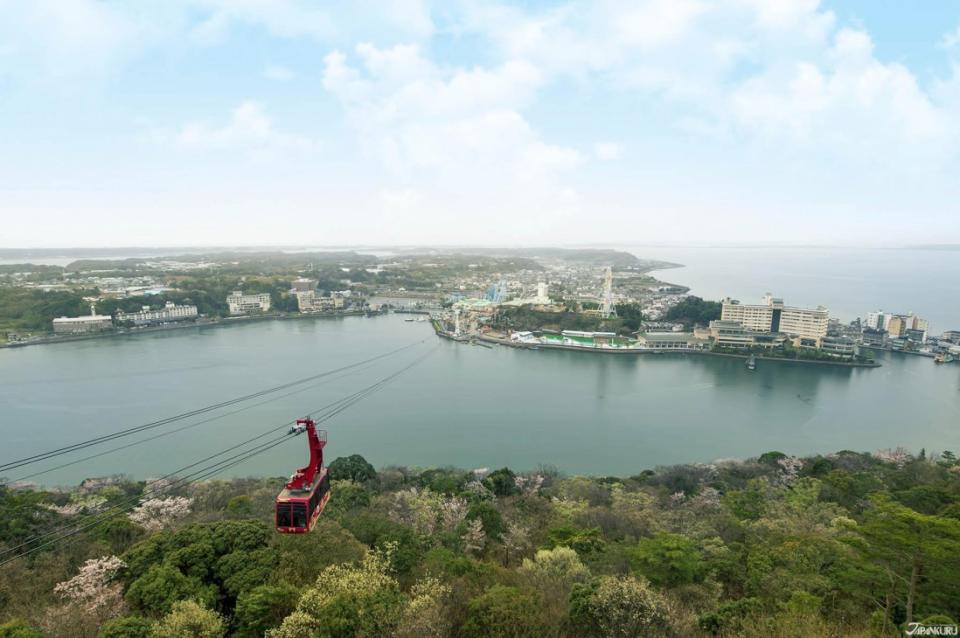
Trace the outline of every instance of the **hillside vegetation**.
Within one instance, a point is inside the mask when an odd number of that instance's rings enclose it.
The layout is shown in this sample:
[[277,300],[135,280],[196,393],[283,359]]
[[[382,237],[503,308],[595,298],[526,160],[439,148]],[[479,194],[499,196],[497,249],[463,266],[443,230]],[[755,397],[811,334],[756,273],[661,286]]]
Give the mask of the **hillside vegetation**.
[[[772,452],[753,460],[657,468],[629,477],[566,477],[549,468],[519,475],[506,468],[487,473],[448,469],[374,468],[357,455],[332,462],[333,496],[316,529],[308,535],[279,535],[272,530],[272,502],[281,479],[213,480],[166,492],[66,543],[58,543],[0,568],[0,637],[310,636],[486,637],[771,636],[898,636],[908,621],[953,622],[960,614],[960,466],[952,453],[913,456],[900,450],[871,454],[849,452],[799,459]],[[69,493],[0,489],[0,542],[6,548],[142,493],[144,483],[115,479],[90,481]]]

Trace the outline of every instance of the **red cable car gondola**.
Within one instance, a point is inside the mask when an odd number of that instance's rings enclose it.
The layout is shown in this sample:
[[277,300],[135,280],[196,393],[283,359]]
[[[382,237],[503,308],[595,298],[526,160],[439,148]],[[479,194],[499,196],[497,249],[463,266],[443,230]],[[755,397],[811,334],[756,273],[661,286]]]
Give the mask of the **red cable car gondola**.
[[307,533],[313,529],[319,516],[330,497],[330,486],[327,468],[323,467],[323,449],[326,443],[326,431],[317,431],[314,422],[311,418],[298,419],[294,431],[305,431],[307,435],[310,457],[309,465],[297,471],[276,498],[275,524],[277,532],[288,533]]

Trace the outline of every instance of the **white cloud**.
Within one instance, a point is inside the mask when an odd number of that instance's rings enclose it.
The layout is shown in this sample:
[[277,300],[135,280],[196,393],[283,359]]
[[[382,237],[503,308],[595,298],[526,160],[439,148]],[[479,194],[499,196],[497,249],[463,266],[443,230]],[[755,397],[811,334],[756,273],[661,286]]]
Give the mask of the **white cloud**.
[[283,66],[273,64],[269,64],[264,68],[263,73],[264,77],[271,80],[282,82],[290,81],[295,77],[295,73],[290,69]]
[[183,3],[194,11],[203,12],[204,16],[192,29],[193,36],[200,41],[210,43],[218,42],[227,37],[232,26],[236,24],[253,25],[264,29],[273,36],[284,38],[311,38],[326,42],[338,42],[367,38],[422,38],[433,34],[434,27],[427,3],[421,0],[335,0],[331,2],[318,3],[307,0],[190,0]]
[[77,75],[87,76],[101,74],[119,65],[153,35],[149,24],[106,3],[89,0],[77,0],[70,2],[59,2],[55,0],[39,0],[24,2],[0,0],[0,77],[6,75],[31,83],[41,81],[72,82]]
[[[451,217],[475,234],[536,232],[557,218],[602,209],[601,221],[637,219],[638,211],[675,210],[708,218],[723,193],[725,211],[752,222],[788,200],[797,212],[812,202],[832,211],[913,206],[916,192],[928,193],[928,206],[954,210],[960,141],[960,28],[944,36],[942,53],[959,65],[947,78],[920,79],[908,66],[885,60],[865,30],[846,26],[817,0],[563,0],[547,3],[501,3],[472,0],[330,0],[173,0],[163,3],[125,3],[96,0],[0,2],[0,87],[48,75],[55,87],[128,65],[148,52],[182,51],[195,56],[190,46],[243,47],[236,34],[293,40],[302,50],[324,53],[322,85],[340,104],[355,141],[332,135],[329,143],[343,143],[333,169],[356,189],[337,203],[401,223],[412,235],[452,226],[435,223]],[[220,119],[191,121],[157,135],[168,148],[258,160],[301,154],[317,146],[292,124],[275,125],[262,106],[251,100]],[[596,162],[623,160],[625,147],[634,163],[652,157],[634,175],[644,186],[622,198],[614,181],[622,172],[596,169]],[[272,65],[243,70],[281,82],[293,77],[291,69]],[[326,110],[319,126],[342,127]],[[174,92],[162,108],[183,108]],[[682,198],[692,192],[711,194],[701,200]],[[288,61],[289,47],[271,59]],[[591,178],[604,173],[591,192]],[[802,193],[787,192],[805,182]]]
[[207,46],[227,44],[236,27],[259,29],[273,38],[307,39],[330,44],[345,45],[364,40],[387,41],[423,40],[435,32],[429,0],[333,0],[319,4],[310,0],[169,0],[165,2],[110,2],[102,0],[0,0],[0,77],[6,75],[28,82],[43,80],[84,82],[87,77],[122,68],[150,51],[192,43]]
[[960,47],[960,25],[954,30],[944,35],[942,41],[942,46],[949,49]]
[[363,43],[355,49],[361,65],[352,67],[341,52],[330,53],[325,59],[323,85],[341,101],[369,151],[403,179],[411,179],[422,173],[439,174],[457,183],[497,180],[513,181],[546,178],[576,165],[581,158],[575,150],[545,143],[520,112],[532,99],[541,82],[540,74],[527,62],[508,62],[494,68],[440,67],[424,57],[417,46],[399,46],[383,49]]
[[594,144],[593,148],[595,157],[599,160],[604,161],[610,161],[621,160],[623,153],[623,149],[621,144],[610,142],[599,142]]
[[830,150],[872,156],[879,151],[886,152],[890,160],[899,161],[904,153],[938,154],[944,150],[944,144],[956,146],[958,130],[949,114],[939,107],[919,85],[909,70],[901,65],[880,63],[873,55],[873,43],[865,32],[842,28],[835,36],[833,44],[825,53],[821,62],[797,62],[791,72],[769,73],[752,78],[740,85],[731,96],[732,107],[739,124],[749,129],[758,129],[779,143],[786,140],[823,151]]
[[229,120],[221,126],[212,126],[206,123],[196,122],[187,123],[173,134],[162,133],[158,136],[161,140],[170,142],[178,149],[192,152],[237,151],[244,153],[249,159],[262,160],[274,159],[288,154],[309,152],[317,146],[313,141],[301,136],[277,131],[259,103],[252,101],[245,101],[231,111]]
[[325,58],[323,80],[325,88],[340,100],[361,141],[365,153],[388,170],[389,180],[396,184],[380,202],[385,221],[407,215],[405,228],[412,232],[443,226],[443,219],[455,215],[458,224],[477,224],[489,233],[491,224],[508,224],[513,230],[546,223],[544,215],[568,213],[579,204],[568,181],[584,159],[576,149],[544,140],[523,114],[542,82],[541,74],[529,62],[509,61],[489,68],[440,66],[424,56],[418,47],[411,45],[382,48],[365,43],[355,48],[356,62],[351,63],[342,52],[333,52]]

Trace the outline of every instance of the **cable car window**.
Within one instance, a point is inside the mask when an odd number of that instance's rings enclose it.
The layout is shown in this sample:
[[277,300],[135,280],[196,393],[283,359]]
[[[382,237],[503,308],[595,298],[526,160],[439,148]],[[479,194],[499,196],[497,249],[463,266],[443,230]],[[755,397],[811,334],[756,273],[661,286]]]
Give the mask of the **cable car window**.
[[290,507],[288,503],[277,504],[277,525],[280,527],[291,527],[291,522]]
[[293,512],[293,527],[303,528],[307,526],[307,507],[306,503],[295,503],[292,508]]
[[330,489],[330,485],[329,474],[325,473],[321,479],[321,483],[317,491],[318,495],[322,498]]

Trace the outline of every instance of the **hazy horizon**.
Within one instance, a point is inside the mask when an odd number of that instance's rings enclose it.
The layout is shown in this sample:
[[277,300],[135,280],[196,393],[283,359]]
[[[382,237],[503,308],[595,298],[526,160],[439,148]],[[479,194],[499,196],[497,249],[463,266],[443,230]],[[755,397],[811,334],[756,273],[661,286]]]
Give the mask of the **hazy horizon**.
[[540,248],[625,250],[648,247],[707,248],[768,248],[773,247],[823,249],[838,248],[879,249],[954,250],[960,250],[960,243],[845,243],[778,242],[770,241],[740,242],[704,242],[638,242],[633,244],[592,242],[584,243],[548,243],[538,242],[516,243],[413,243],[353,243],[331,244],[296,243],[228,244],[172,244],[110,245],[106,244],[80,245],[64,245],[0,246],[0,254],[60,251],[78,252],[82,251],[191,250],[259,250],[332,251],[378,249],[392,249],[415,250],[419,249],[468,250],[472,248],[485,249],[535,249]]

